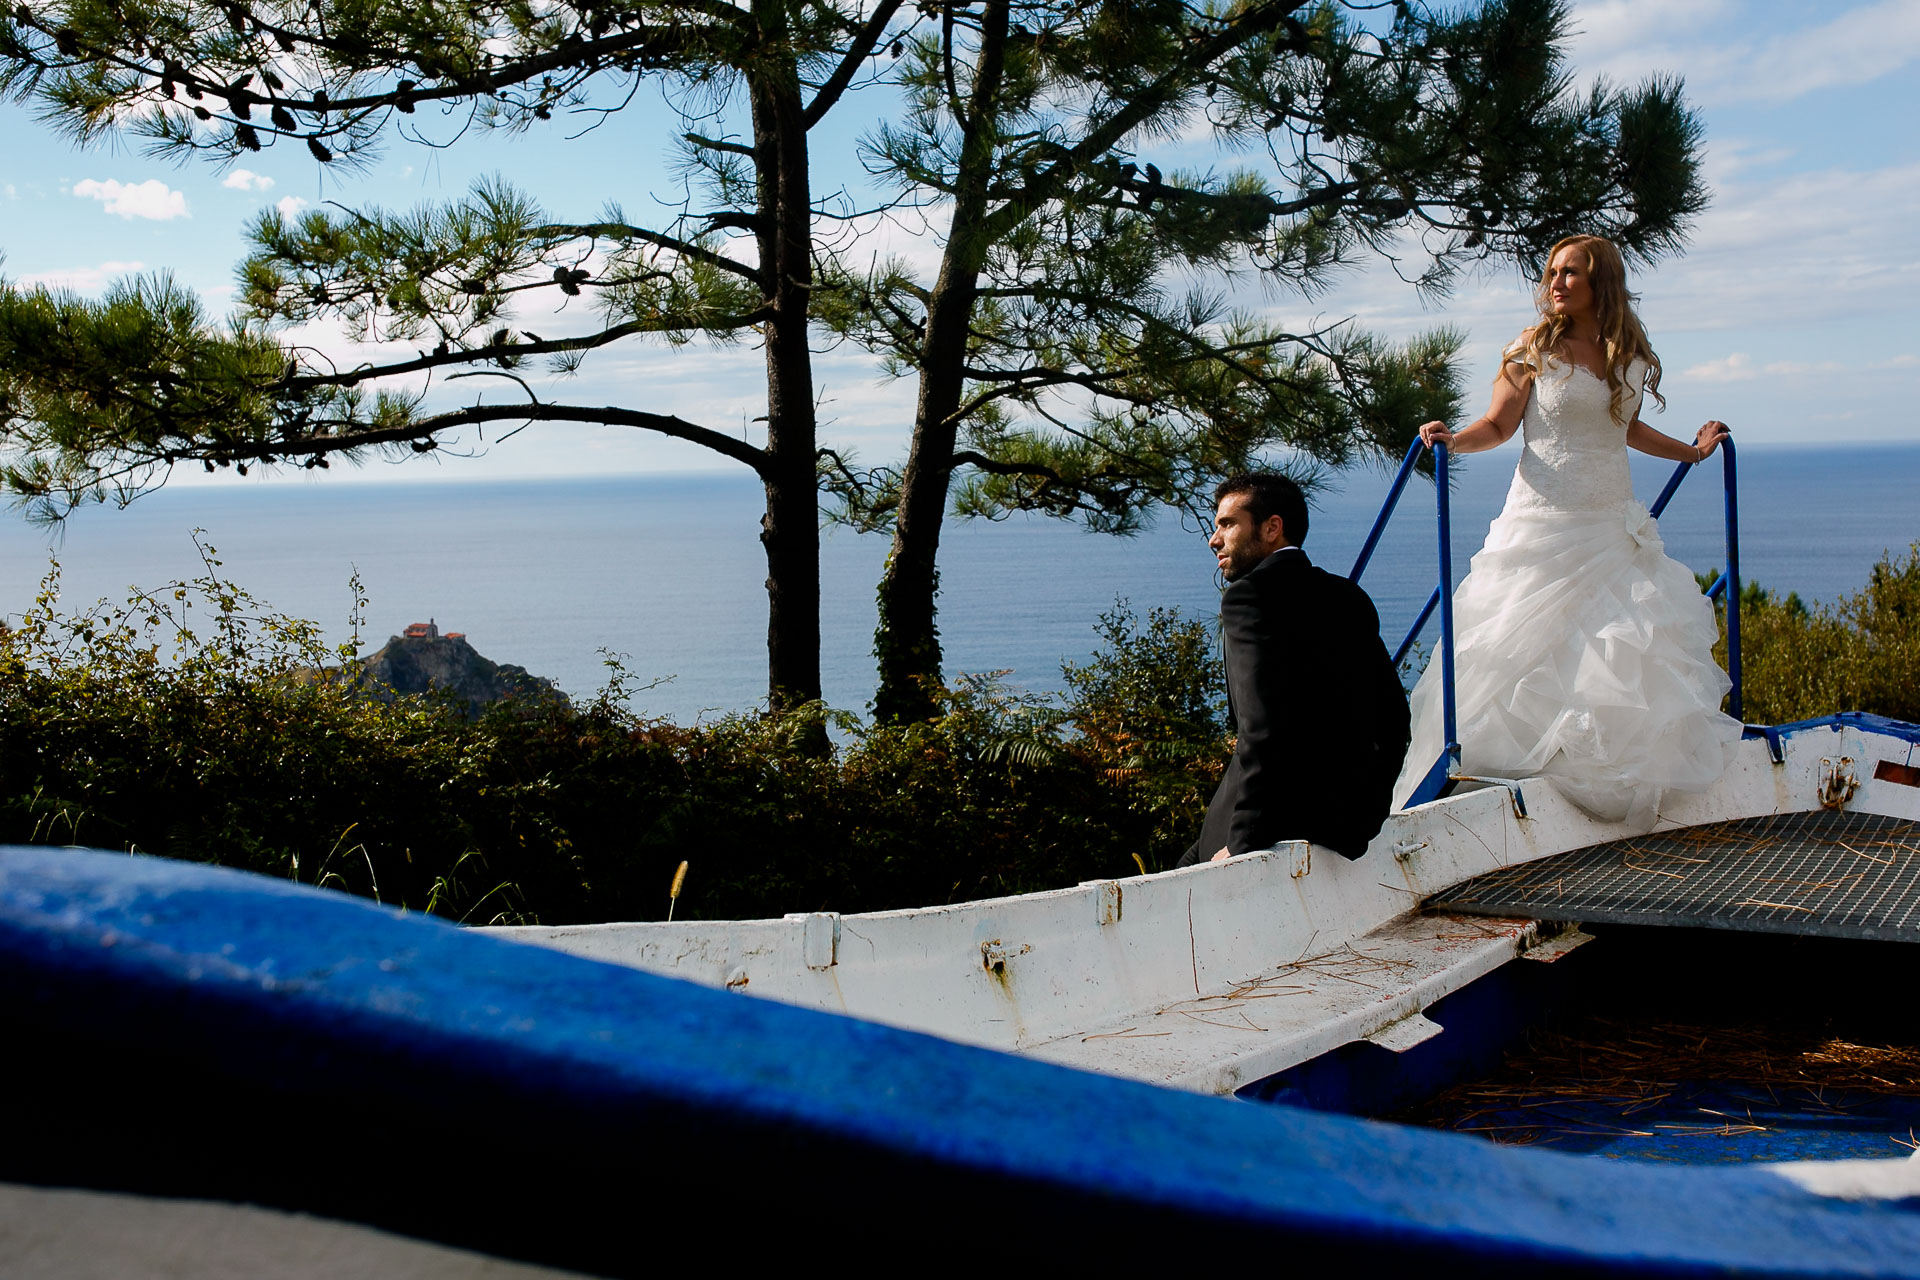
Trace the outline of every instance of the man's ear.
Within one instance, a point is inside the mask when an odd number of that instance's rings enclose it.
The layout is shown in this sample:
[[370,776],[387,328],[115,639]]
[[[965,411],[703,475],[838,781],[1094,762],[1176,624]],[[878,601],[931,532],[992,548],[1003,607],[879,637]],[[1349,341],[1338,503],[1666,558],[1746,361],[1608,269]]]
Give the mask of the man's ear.
[[1268,517],[1261,527],[1263,544],[1269,544],[1278,546],[1291,545],[1286,535],[1283,518],[1276,514]]

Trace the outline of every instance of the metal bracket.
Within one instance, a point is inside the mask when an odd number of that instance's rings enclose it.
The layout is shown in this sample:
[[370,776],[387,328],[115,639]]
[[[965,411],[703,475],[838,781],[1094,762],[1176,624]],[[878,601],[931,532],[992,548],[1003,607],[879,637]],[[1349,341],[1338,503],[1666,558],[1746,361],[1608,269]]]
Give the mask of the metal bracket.
[[1750,724],[1743,726],[1743,736],[1748,737],[1757,735],[1763,738],[1766,743],[1770,761],[1775,765],[1785,765],[1786,755],[1784,735],[1774,726]]
[[824,970],[836,966],[840,927],[840,915],[836,912],[818,913],[788,913],[784,920],[802,923],[802,945],[804,961],[809,970]]
[[1094,897],[1096,924],[1103,927],[1117,922],[1121,919],[1123,902],[1121,885],[1116,880],[1092,880],[1081,882],[1081,887],[1094,889]]
[[1524,798],[1520,781],[1501,777],[1477,775],[1449,774],[1449,782],[1476,782],[1501,786],[1509,792],[1511,802],[1516,818],[1527,819],[1529,815]]
[[1854,760],[1847,755],[1837,758],[1821,757],[1816,780],[1817,795],[1823,809],[1840,811],[1858,790],[1859,782],[1853,770]]
[[1578,947],[1593,940],[1593,936],[1574,926],[1521,952],[1521,958],[1547,963],[1554,963]]
[[1005,944],[998,938],[982,943],[981,950],[983,968],[990,973],[1004,973],[1009,959],[1032,951],[1031,944],[1022,945],[1016,948]]
[[1441,1025],[1428,1018],[1422,1013],[1416,1012],[1387,1026],[1364,1038],[1372,1043],[1397,1053],[1403,1053],[1439,1035],[1444,1029]]

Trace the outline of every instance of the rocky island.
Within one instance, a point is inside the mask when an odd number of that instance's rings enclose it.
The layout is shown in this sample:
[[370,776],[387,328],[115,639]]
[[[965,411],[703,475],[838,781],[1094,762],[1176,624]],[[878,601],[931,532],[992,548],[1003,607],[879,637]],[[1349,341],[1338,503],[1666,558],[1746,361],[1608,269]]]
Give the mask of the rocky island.
[[472,718],[495,703],[511,699],[532,705],[567,704],[567,696],[548,678],[536,676],[515,664],[497,664],[478,653],[461,632],[441,632],[432,619],[425,623],[413,623],[378,650],[348,669],[353,687],[386,702],[400,695],[436,694],[447,698]]

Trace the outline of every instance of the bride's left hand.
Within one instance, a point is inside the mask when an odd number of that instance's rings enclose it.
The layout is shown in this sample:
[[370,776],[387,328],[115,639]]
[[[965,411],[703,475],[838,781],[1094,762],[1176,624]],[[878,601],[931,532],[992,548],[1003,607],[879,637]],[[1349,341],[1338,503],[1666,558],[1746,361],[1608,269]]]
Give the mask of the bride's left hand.
[[1721,441],[1730,438],[1730,430],[1725,423],[1715,420],[1710,420],[1701,427],[1696,435],[1695,446],[1699,453],[1699,460],[1703,462],[1711,456]]

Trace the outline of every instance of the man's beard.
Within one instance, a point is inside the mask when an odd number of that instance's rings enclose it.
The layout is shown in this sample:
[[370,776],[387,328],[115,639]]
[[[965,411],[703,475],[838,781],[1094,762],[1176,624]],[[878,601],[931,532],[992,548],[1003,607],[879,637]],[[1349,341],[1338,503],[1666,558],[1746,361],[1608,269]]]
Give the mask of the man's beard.
[[1224,581],[1231,583],[1238,580],[1256,568],[1271,552],[1274,548],[1270,548],[1263,550],[1257,547],[1239,547],[1230,552],[1227,564],[1223,572]]

